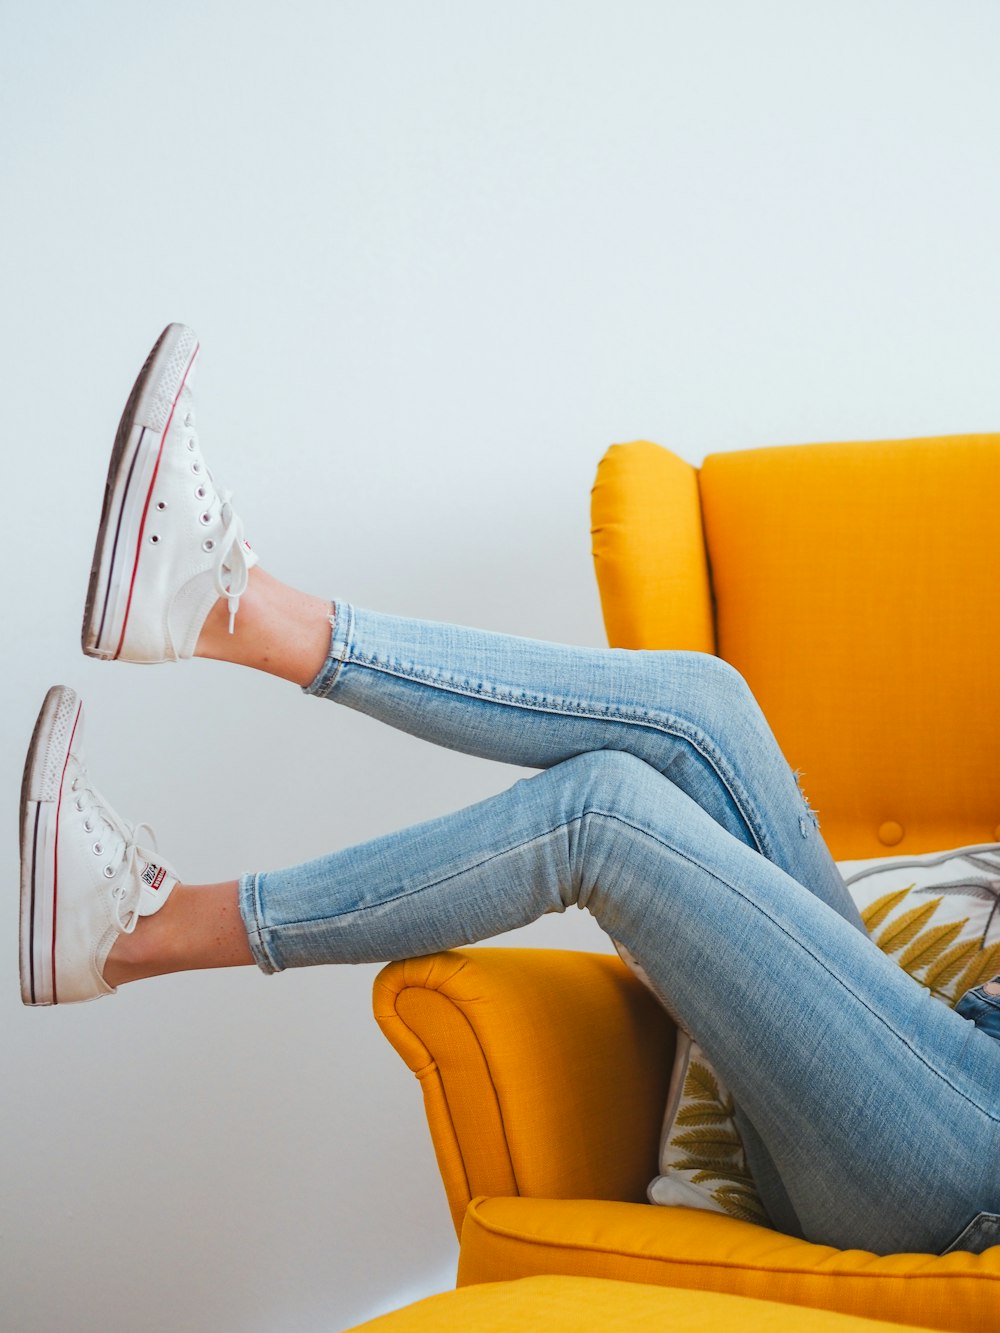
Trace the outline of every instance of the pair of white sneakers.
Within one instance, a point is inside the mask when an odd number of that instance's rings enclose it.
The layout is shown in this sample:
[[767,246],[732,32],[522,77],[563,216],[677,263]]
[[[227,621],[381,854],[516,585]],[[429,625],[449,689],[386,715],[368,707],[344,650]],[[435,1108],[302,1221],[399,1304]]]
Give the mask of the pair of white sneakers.
[[[229,492],[219,490],[202,456],[195,427],[192,377],[200,346],[194,332],[182,325],[170,324],[153,346],[126,404],[113,447],[86,600],[81,637],[85,654],[107,660],[153,663],[191,658],[207,616],[221,596],[228,602],[230,632],[256,556],[247,544]],[[110,949],[120,933],[133,931],[141,917],[160,910],[179,878],[156,852],[154,835],[147,825],[128,826],[91,783],[84,760],[82,703],[70,687],[53,685],[43,701],[26,758],[20,801],[21,875],[20,938],[21,993],[25,1005],[45,1005],[87,1000],[114,992],[102,976]]]

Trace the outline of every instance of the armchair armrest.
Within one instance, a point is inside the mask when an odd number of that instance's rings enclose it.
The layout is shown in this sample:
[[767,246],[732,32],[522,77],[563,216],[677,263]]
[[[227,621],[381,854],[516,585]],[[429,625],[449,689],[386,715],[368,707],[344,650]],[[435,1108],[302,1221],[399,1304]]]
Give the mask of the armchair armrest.
[[656,1173],[661,1119],[673,1057],[674,1027],[665,1012],[617,959],[609,955],[536,949],[466,948],[390,964],[376,977],[372,1004],[381,1029],[421,1083],[434,1146],[457,1232],[470,1199],[478,1195],[643,1200],[648,1182]]

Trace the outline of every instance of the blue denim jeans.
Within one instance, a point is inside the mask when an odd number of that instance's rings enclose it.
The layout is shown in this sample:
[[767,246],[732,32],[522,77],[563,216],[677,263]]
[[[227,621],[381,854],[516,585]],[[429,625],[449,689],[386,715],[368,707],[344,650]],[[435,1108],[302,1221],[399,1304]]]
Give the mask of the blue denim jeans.
[[282,871],[245,875],[240,884],[241,909],[256,962],[267,972],[322,963],[377,961],[419,955],[484,939],[573,905],[585,908],[641,964],[666,1008],[693,1034],[733,1092],[753,1176],[775,1227],[815,1241],[879,1252],[942,1252],[982,1214],[1000,1213],[1000,1040],[930,996],[870,941],[789,767],[743,679],[723,661],[704,654],[581,649],[381,615],[342,604],[337,606],[329,658],[307,692],[334,700],[448,748],[544,770],[467,809]]

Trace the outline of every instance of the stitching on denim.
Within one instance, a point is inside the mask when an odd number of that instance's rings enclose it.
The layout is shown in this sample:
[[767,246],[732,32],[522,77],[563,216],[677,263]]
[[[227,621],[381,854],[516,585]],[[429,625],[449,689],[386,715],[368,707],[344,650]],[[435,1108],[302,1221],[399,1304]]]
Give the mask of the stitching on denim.
[[252,953],[254,942],[258,947],[257,964],[261,967],[261,957],[268,966],[261,969],[273,974],[282,970],[264,937],[264,931],[272,929],[264,924],[259,892],[259,874],[254,873],[244,877],[249,886],[245,895],[241,881],[240,897],[242,902],[249,900],[249,906],[253,916],[253,931],[247,931]]
[[706,734],[692,724],[678,720],[674,727],[639,711],[612,707],[602,710],[582,706],[560,696],[536,696],[494,686],[475,686],[467,681],[459,682],[454,677],[437,672],[404,665],[394,660],[384,660],[356,649],[350,644],[350,663],[418,684],[427,684],[446,692],[510,707],[545,713],[560,713],[598,721],[612,721],[641,726],[685,741],[709,763],[732,799],[741,818],[753,837],[759,853],[773,861],[774,849],[762,828],[763,822],[748,815],[749,802],[746,792],[724,765],[722,753]]
[[285,922],[269,929],[284,929],[289,927],[313,925],[319,922],[330,922],[384,908],[389,904],[405,901],[424,892],[444,885],[465,874],[479,870],[495,861],[545,839],[577,822],[581,816],[577,816],[493,853],[481,860],[466,865],[446,875],[416,886],[404,893],[399,893],[389,898],[351,908],[342,912],[329,913],[321,917],[303,918]]
[[[336,613],[329,617],[331,628],[331,639],[330,648],[319,677],[320,683],[311,693],[318,698],[327,699],[339,679],[345,665],[351,657],[354,626],[354,609],[350,603],[337,603]],[[343,614],[346,619],[346,626],[342,638],[342,645],[338,647],[338,622]]]
[[828,976],[864,1008],[932,1074],[938,1078],[960,1098],[996,1124],[1000,1124],[1000,1116],[979,1104],[970,1096],[958,1088],[944,1072],[934,1067],[903,1035],[890,1025],[882,1015],[870,1007],[860,995],[802,940],[793,934],[780,922],[768,913],[741,889],[699,861],[667,843],[655,833],[641,827],[614,813],[594,810],[586,813],[599,814],[620,823],[671,851],[677,857],[700,869],[711,878],[731,890],[750,907],[761,915],[794,944],[804,951]]
[[307,918],[268,928],[274,930],[312,925],[320,921],[331,921],[382,909],[389,903],[404,901],[426,891],[448,883],[462,875],[482,868],[501,858],[580,823],[590,816],[597,816],[619,824],[663,847],[679,859],[695,867],[719,884],[731,891],[805,953],[838,985],[857,1002],[897,1041],[901,1043],[927,1071],[939,1079],[958,1097],[994,1123],[1000,1124],[1000,1115],[992,1112],[957,1087],[943,1071],[934,1067],[919,1051],[878,1012],[870,1007],[860,995],[801,939],[796,936],[766,911],[739,887],[697,859],[681,851],[655,833],[613,812],[589,806],[578,815],[449,874],[414,888],[405,894],[320,918]]

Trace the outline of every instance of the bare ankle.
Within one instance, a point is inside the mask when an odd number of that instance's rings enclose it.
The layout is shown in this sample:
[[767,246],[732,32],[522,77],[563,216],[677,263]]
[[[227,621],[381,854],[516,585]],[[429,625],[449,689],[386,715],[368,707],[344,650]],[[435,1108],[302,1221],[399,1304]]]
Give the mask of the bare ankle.
[[159,911],[139,919],[134,932],[120,934],[108,955],[103,978],[111,986],[178,971],[246,965],[254,962],[240,914],[238,882],[234,880],[210,885],[177,884]]
[[220,598],[210,612],[201,631],[195,652],[196,656],[252,667],[305,687],[312,681],[321,669],[329,651],[332,606],[330,602],[285,585],[257,566],[250,571],[248,586],[242,596],[231,634],[226,599]]
[[[149,946],[151,934],[155,936],[154,917],[141,917],[138,921],[134,931],[120,934],[114,942],[107,958],[103,973],[105,983],[114,988],[131,981],[158,974],[156,969],[150,970],[153,951]],[[165,912],[168,903],[160,910]]]

